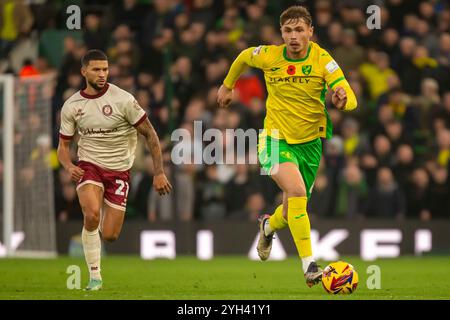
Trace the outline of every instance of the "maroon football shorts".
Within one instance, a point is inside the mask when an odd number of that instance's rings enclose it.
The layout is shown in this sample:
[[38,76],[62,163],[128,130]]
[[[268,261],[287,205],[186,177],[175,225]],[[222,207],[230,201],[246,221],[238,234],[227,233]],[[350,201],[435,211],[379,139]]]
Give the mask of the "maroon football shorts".
[[115,171],[102,168],[92,163],[84,161],[79,161],[77,165],[84,170],[84,175],[77,184],[77,189],[86,184],[93,184],[102,188],[104,192],[104,202],[109,206],[116,209],[124,211],[126,210],[126,206],[129,188],[130,171]]

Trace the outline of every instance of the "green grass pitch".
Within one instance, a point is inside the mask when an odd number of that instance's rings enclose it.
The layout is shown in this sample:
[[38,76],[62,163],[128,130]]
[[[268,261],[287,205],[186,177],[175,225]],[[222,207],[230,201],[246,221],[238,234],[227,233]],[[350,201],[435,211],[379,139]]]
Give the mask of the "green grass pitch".
[[[359,275],[359,285],[357,291],[348,296],[328,295],[320,285],[310,288],[306,286],[303,278],[299,259],[294,257],[281,261],[258,262],[249,260],[245,257],[217,257],[209,261],[201,261],[193,257],[178,257],[174,260],[161,260],[143,261],[139,257],[125,256],[107,256],[102,259],[102,272],[104,283],[104,290],[97,292],[86,292],[82,290],[68,290],[66,284],[69,276],[66,272],[69,265],[79,265],[81,270],[81,288],[87,284],[88,274],[83,258],[73,258],[63,257],[47,260],[19,259],[0,259],[0,299],[140,299],[177,300],[181,299],[244,300],[250,299],[287,300],[318,299],[338,300],[357,299],[450,299],[450,278],[448,274],[450,263],[450,257],[404,257],[396,259],[366,262],[354,257],[344,257],[340,259],[353,264]],[[366,273],[367,267],[373,263],[381,268],[381,290],[369,290],[366,284],[367,278],[371,275]],[[319,261],[323,267],[326,262]]]

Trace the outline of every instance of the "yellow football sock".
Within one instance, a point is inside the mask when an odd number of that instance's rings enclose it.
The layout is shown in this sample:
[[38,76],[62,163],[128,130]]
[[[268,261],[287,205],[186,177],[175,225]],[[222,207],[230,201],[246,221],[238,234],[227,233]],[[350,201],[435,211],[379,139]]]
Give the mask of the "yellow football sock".
[[288,224],[300,257],[302,258],[312,256],[312,252],[310,236],[310,223],[309,218],[307,212],[307,197],[293,197],[288,199]]
[[269,218],[269,222],[270,230],[273,232],[284,228],[288,226],[288,222],[283,216],[283,204],[281,204],[281,205],[277,207],[273,215]]

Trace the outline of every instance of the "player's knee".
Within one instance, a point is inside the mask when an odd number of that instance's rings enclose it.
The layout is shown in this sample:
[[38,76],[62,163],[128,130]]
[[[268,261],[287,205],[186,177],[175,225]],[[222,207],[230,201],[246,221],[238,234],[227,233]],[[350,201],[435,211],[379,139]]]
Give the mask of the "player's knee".
[[119,236],[119,234],[117,233],[109,233],[107,234],[102,234],[102,239],[108,242],[113,242],[117,240]]
[[296,187],[291,187],[284,191],[286,192],[287,198],[296,197],[305,197],[306,195],[306,190],[304,187],[300,186],[294,186]]
[[100,220],[98,216],[92,215],[85,215],[84,220],[84,222],[85,226],[90,228],[93,229],[97,228],[99,224],[99,220]]
[[83,207],[85,208],[82,208],[84,215],[84,219],[86,224],[93,226],[98,226],[100,219],[100,210],[98,209],[93,208],[89,208]]

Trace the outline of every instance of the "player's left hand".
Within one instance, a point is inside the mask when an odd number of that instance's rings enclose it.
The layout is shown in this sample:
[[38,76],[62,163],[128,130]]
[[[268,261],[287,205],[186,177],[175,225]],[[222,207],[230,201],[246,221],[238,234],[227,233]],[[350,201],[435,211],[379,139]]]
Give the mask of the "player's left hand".
[[157,192],[161,195],[169,194],[172,189],[172,186],[164,173],[160,173],[162,174],[155,175],[153,181],[153,186]]
[[217,98],[217,102],[219,107],[222,108],[226,108],[230,105],[232,101],[234,89],[229,89],[222,84],[218,91]]
[[339,86],[334,89],[334,93],[332,95],[332,102],[336,107],[337,108],[341,110],[344,108],[347,102],[347,96],[346,92],[343,87],[342,87]]

